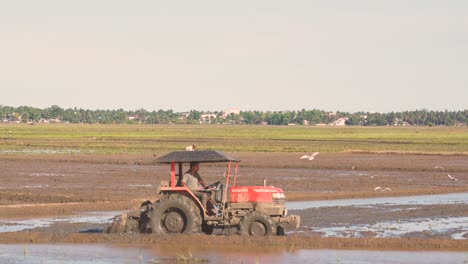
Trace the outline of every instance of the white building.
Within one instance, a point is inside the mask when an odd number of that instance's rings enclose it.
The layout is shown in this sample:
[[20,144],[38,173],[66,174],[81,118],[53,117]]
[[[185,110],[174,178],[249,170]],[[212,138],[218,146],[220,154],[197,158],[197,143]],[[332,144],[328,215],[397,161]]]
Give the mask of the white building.
[[238,115],[240,115],[240,109],[236,108],[232,108],[225,110],[222,115],[223,118],[225,118],[231,114]]
[[331,125],[336,126],[345,126],[346,124],[346,120],[347,122],[348,118],[340,118],[335,121],[331,123]]
[[212,120],[216,120],[217,116],[216,114],[202,114],[200,117],[200,123],[211,123]]

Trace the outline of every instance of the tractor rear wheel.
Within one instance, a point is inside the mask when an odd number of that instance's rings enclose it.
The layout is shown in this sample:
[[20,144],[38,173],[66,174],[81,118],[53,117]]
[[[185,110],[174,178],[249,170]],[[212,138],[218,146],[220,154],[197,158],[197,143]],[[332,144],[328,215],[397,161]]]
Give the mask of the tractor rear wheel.
[[165,198],[161,199],[155,204],[148,214],[149,218],[149,227],[152,233],[159,234],[173,234],[180,233],[187,234],[200,233],[202,220],[200,213],[200,210],[192,200],[185,196],[177,194],[172,194]]
[[268,236],[273,234],[276,227],[273,221],[269,215],[260,211],[256,211],[249,214],[244,217],[240,224],[240,231],[239,229],[241,235],[256,236]]

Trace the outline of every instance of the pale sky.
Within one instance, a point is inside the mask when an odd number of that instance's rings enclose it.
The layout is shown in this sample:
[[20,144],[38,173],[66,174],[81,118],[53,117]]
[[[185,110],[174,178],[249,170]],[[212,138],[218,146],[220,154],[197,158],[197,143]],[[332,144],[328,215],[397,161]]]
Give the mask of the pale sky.
[[53,105],[91,109],[116,109],[135,110],[141,108],[148,110],[222,110],[233,107],[243,110],[259,110],[264,111],[314,109],[333,111],[371,111],[384,112],[423,109],[434,110],[468,110],[468,0],[332,0],[276,1],[272,0],[198,1],[124,1],[110,0],[50,1],[46,0],[14,1],[0,0],[0,105],[16,106],[25,105],[43,108]]

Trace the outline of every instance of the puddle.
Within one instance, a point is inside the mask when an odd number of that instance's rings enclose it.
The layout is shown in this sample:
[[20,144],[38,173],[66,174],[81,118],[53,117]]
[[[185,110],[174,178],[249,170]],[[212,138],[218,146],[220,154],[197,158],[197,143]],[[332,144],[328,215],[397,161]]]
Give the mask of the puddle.
[[0,220],[0,233],[5,232],[13,232],[22,231],[30,229],[47,227],[55,223],[82,223],[105,224],[110,223],[112,218],[122,213],[121,211],[110,211],[106,212],[92,212],[80,213],[79,215],[67,217],[47,218],[42,218],[23,220]]
[[34,177],[62,177],[73,176],[71,175],[64,174],[50,173],[32,173],[30,174],[29,175],[29,176]]
[[45,188],[49,186],[50,185],[25,185],[27,186],[22,186],[22,188]]
[[151,260],[154,256],[149,252],[137,249],[113,248],[102,245],[46,245],[0,245],[0,263],[24,263],[28,264],[37,263],[100,263],[106,264],[117,263],[149,263],[143,260]]
[[384,204],[387,205],[429,205],[452,204],[468,204],[468,193],[453,193],[451,194],[429,195],[412,196],[394,197],[363,198],[353,199],[325,200],[315,201],[303,201],[287,202],[286,205],[289,210],[297,210],[323,207],[346,206],[357,206],[380,205]]
[[78,149],[64,149],[60,150],[44,149],[26,149],[22,150],[1,150],[0,153],[3,154],[74,154],[85,153],[89,153],[94,152],[88,150],[84,152]]
[[379,251],[357,250],[301,250],[287,251],[282,249],[265,251],[260,248],[256,251],[240,248],[236,250],[222,249],[213,249],[176,251],[178,249],[166,250],[144,246],[140,248],[133,246],[129,247],[121,246],[111,246],[99,244],[88,244],[80,245],[58,244],[52,245],[42,244],[26,245],[10,244],[8,245],[0,245],[0,262],[5,263],[76,263],[183,263],[358,263],[362,264],[371,263],[425,263],[429,264],[436,263],[466,263],[468,257],[466,253],[460,252],[404,251]]
[[390,221],[373,224],[340,226],[332,227],[312,227],[311,229],[315,232],[320,232],[322,237],[367,237],[388,238],[397,238],[404,237],[409,235],[414,236],[414,233],[419,233],[433,236],[442,234],[452,239],[467,239],[462,236],[468,232],[468,217],[452,217],[450,218],[415,219],[400,221]]

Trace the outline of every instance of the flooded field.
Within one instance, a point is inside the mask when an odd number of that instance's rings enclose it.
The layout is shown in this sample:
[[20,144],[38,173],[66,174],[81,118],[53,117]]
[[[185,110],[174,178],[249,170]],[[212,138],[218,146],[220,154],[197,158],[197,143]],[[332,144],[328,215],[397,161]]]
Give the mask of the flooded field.
[[[133,209],[146,200],[156,200],[159,182],[168,178],[168,167],[151,163],[154,156],[128,155],[114,155],[94,156],[75,154],[3,156],[0,160],[0,263],[176,263],[181,261],[223,263],[465,263],[468,246],[468,156],[433,155],[322,154],[312,162],[301,161],[295,153],[239,153],[239,157],[247,162],[240,164],[238,185],[261,185],[266,178],[268,184],[283,188],[288,199],[287,206],[290,214],[300,214],[302,221],[299,230],[288,230],[286,236],[255,239],[234,235],[206,235],[159,237],[148,235],[112,235],[101,233],[116,215]],[[206,182],[219,181],[225,171],[225,167],[204,165],[201,169]],[[202,239],[206,247],[180,247],[181,238],[188,245],[196,245]],[[454,181],[447,178],[447,172],[459,180]],[[168,244],[176,251],[161,247]],[[440,165],[445,171],[433,168]],[[421,254],[423,249],[425,258],[418,258]]]
[[350,199],[325,200],[315,201],[302,201],[288,202],[287,207],[292,210],[307,209],[311,208],[345,206],[366,207],[370,207],[400,205],[425,205],[458,204],[468,204],[468,193],[452,193],[450,194],[426,195],[391,197],[364,198]]
[[468,193],[454,193],[452,194],[369,198],[345,199],[326,201],[311,201],[289,202],[288,206],[292,213],[301,214],[303,221],[302,229],[298,232],[326,237],[378,237],[383,238],[394,237],[401,238],[416,237],[420,238],[429,237],[456,239],[468,239]]
[[34,229],[39,228],[46,228],[58,223],[63,224],[71,224],[80,223],[85,224],[90,227],[82,230],[87,230],[91,229],[95,230],[101,228],[99,224],[105,225],[109,223],[113,217],[122,213],[123,212],[117,211],[112,211],[110,212],[89,212],[81,213],[65,217],[38,218],[19,220],[10,220],[0,219],[0,232],[15,232]]
[[86,244],[82,245],[22,245],[15,244],[11,245],[0,245],[0,263],[25,263],[29,264],[38,263],[101,263],[105,264],[118,263],[247,263],[357,263],[361,264],[386,263],[418,263],[422,264],[457,263],[466,263],[468,259],[467,253],[459,252],[398,251],[341,250],[280,250],[273,252],[266,249],[256,248],[257,251],[232,249],[185,249],[181,250],[146,246],[112,246],[99,244],[95,245]]
[[[303,220],[302,227],[297,231],[287,231],[288,234],[299,233],[303,235],[329,237],[368,237],[386,238],[431,237],[455,239],[468,239],[468,193],[454,193],[450,194],[394,197],[364,198],[356,199],[345,199],[326,201],[304,201],[288,202],[287,206],[293,214],[299,214]],[[62,228],[62,231],[88,232],[99,232],[110,222],[113,217],[122,213],[122,211],[103,211],[101,212],[86,212],[76,213],[69,216],[15,220],[0,219],[0,232],[14,232],[28,230],[39,230],[43,232]],[[443,208],[444,216],[437,213]],[[356,214],[366,215],[365,219],[356,215]],[[340,213],[338,219],[336,212]],[[329,221],[332,216],[334,221]],[[336,221],[342,219],[347,221]]]

